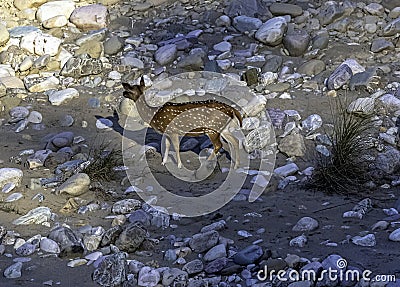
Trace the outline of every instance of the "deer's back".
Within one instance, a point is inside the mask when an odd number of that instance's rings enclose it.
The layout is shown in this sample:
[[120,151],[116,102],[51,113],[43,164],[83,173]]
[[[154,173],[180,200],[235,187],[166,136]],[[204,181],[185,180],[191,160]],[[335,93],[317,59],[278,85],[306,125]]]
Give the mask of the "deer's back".
[[167,103],[158,110],[153,117],[150,124],[154,129],[161,133],[168,132],[176,133],[180,135],[186,135],[197,136],[205,133],[220,132],[224,129],[230,120],[237,117],[241,123],[242,118],[239,112],[229,105],[213,100],[206,101],[200,101],[185,103]]

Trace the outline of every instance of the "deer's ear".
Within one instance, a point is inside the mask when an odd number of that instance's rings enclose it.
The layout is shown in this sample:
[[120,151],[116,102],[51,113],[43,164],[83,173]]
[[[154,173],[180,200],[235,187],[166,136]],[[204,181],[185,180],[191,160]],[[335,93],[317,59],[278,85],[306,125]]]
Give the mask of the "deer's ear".
[[122,85],[124,89],[130,91],[128,90],[132,90],[133,87],[128,83],[124,82],[123,81]]

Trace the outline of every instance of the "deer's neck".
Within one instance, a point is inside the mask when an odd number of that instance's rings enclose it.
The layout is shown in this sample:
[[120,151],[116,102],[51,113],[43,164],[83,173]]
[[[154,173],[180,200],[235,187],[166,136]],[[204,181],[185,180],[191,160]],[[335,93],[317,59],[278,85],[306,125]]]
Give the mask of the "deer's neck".
[[152,107],[150,106],[146,103],[144,94],[142,94],[135,103],[138,112],[143,121],[149,124],[150,124],[151,121],[156,113],[159,109],[158,107]]

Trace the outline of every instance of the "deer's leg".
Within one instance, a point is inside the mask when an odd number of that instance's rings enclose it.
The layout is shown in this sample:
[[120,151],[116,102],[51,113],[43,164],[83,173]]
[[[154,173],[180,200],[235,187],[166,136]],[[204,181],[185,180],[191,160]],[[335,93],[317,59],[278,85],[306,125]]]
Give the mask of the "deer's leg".
[[[221,135],[226,141],[232,145],[231,148],[232,149],[233,147],[235,155],[234,161],[235,161],[234,169],[236,169],[238,168],[240,163],[239,144],[239,140],[228,131],[223,131],[221,134]],[[232,150],[230,151],[231,155],[231,159],[232,157]]]
[[165,134],[164,138],[165,140],[165,149],[162,162],[162,165],[165,165],[168,159],[169,151],[171,142],[170,141],[169,137]]
[[182,164],[180,156],[180,154],[179,149],[180,151],[179,135],[177,134],[172,134],[171,137],[172,144],[176,153],[176,156],[178,168],[182,168]]
[[220,139],[220,133],[216,132],[209,132],[211,133],[207,133],[207,134],[211,141],[213,145],[214,149],[213,153],[209,156],[207,160],[210,160],[215,157],[214,156],[218,155],[219,150],[222,148],[222,143]]

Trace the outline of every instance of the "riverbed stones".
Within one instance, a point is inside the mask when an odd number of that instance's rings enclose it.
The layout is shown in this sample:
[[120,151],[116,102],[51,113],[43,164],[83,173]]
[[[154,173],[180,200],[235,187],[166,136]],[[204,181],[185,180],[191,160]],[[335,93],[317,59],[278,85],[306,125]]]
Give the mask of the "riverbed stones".
[[116,214],[124,214],[131,213],[141,207],[141,203],[139,200],[133,199],[123,199],[125,200],[121,200],[114,203],[112,207],[112,212]]
[[76,232],[69,228],[60,226],[61,227],[57,227],[50,231],[48,238],[54,241],[59,245],[60,249],[60,257],[67,257],[71,258],[82,255],[84,251],[82,240],[81,236]]
[[40,250],[48,253],[52,253],[57,254],[61,252],[60,248],[57,243],[53,240],[46,237],[42,237],[44,238],[41,238],[39,245]]
[[157,270],[148,266],[144,266],[139,272],[138,277],[138,285],[140,286],[153,287],[157,285],[161,278],[160,272]]
[[86,31],[89,30],[95,30],[107,27],[108,17],[108,11],[106,6],[99,4],[93,4],[85,6],[79,7],[74,10],[69,18],[71,22],[79,28]]
[[69,195],[77,196],[81,195],[89,190],[90,183],[90,179],[88,175],[84,173],[78,173],[67,179],[61,186],[57,188],[57,193],[61,194],[65,193]]
[[5,44],[9,41],[10,37],[9,33],[6,27],[2,24],[0,24],[0,46],[4,45]]
[[75,5],[74,1],[64,0],[60,0],[62,1],[51,1],[43,4],[39,6],[37,10],[36,15],[37,20],[43,24],[44,24],[44,22],[52,18],[58,17],[60,16],[64,16],[64,19],[69,19],[69,18],[74,10],[75,9]]
[[244,16],[246,15],[240,15],[242,16],[238,16],[233,19],[233,25],[238,31],[243,32],[257,30],[261,27],[262,23],[262,22],[260,19],[252,17]]
[[0,168],[0,189],[3,189],[5,185],[9,184],[13,184],[17,186],[21,183],[23,176],[23,171],[17,168]]
[[278,147],[279,151],[285,154],[289,157],[291,157],[295,156],[300,157],[304,156],[306,151],[306,147],[303,135],[300,135],[302,134],[295,132],[293,132],[286,136],[279,142]]
[[270,12],[274,15],[277,16],[290,15],[294,17],[300,16],[303,12],[303,10],[300,6],[292,4],[282,3],[272,3],[269,7]]
[[319,225],[317,220],[311,217],[302,217],[295,225],[292,229],[293,231],[297,232],[301,232],[312,231],[318,228]]
[[18,278],[22,276],[22,269],[23,263],[21,262],[17,262],[13,264],[5,269],[3,273],[4,277],[9,279],[13,279]]
[[64,76],[69,77],[79,78],[85,76],[92,75],[96,75],[102,73],[103,67],[101,60],[92,58],[87,54],[83,54],[76,57],[72,57],[67,60],[65,64],[61,70],[60,74]]
[[287,30],[287,23],[285,18],[283,17],[275,17],[263,23],[257,31],[255,35],[255,38],[261,42],[268,45],[273,46],[279,45],[282,41],[283,37]]
[[283,44],[288,51],[290,56],[297,57],[303,55],[306,51],[309,45],[310,41],[310,37],[308,33],[304,31],[298,30],[286,34],[283,39]]
[[165,65],[175,60],[177,53],[177,46],[174,44],[169,44],[159,48],[155,53],[154,56],[155,61],[159,64],[161,65]]
[[219,237],[219,233],[217,231],[213,230],[208,232],[200,233],[193,235],[189,242],[189,245],[192,250],[199,253],[204,252],[215,246],[218,242]]
[[351,240],[355,245],[367,247],[372,247],[376,245],[376,241],[375,236],[374,234],[368,234],[364,236],[354,236]]
[[204,256],[204,260],[208,262],[216,259],[222,257],[227,257],[226,248],[224,244],[220,244],[211,248]]
[[104,257],[97,268],[94,271],[92,277],[93,281],[102,286],[119,286],[126,280],[127,272],[127,265],[126,261],[127,255],[125,252],[120,252]]
[[124,229],[119,236],[115,243],[118,248],[123,251],[129,252],[133,252],[137,250],[142,243],[146,237],[146,230],[135,223],[128,225],[124,227]]
[[256,262],[261,258],[263,254],[263,250],[260,246],[256,245],[250,245],[245,248],[241,250],[234,255],[233,259],[236,264],[243,265],[247,265],[252,264]]
[[396,229],[392,232],[391,232],[389,236],[389,240],[399,242],[400,240],[400,228],[399,228],[397,229]]

